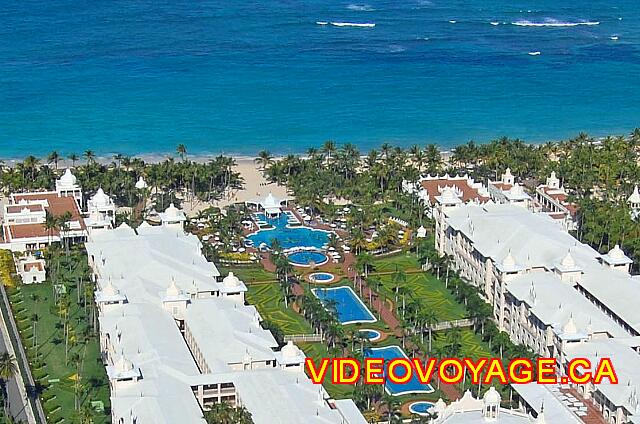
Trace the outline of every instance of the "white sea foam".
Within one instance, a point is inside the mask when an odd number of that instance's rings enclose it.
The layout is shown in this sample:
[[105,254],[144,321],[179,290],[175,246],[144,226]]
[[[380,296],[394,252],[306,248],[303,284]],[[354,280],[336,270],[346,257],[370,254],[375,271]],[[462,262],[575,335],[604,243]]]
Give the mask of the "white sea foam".
[[490,24],[496,26],[500,24],[500,23],[496,21],[492,21],[491,23],[490,21]]
[[598,25],[601,23],[598,21],[591,21],[569,22],[564,22],[553,19],[545,19],[544,21],[540,22],[531,21],[527,20],[519,20],[511,23],[513,25],[525,27],[573,27],[582,25],[589,26]]
[[534,52],[529,52],[528,55],[535,56],[541,55],[541,52],[539,51],[532,51]]
[[617,36],[611,36],[610,39],[614,41],[616,41],[620,38]]
[[454,20],[449,20],[448,22],[452,24],[454,24],[458,21]]
[[362,23],[342,22],[330,22],[331,25],[339,27],[365,27],[369,28],[374,27],[377,25],[374,23]]
[[316,21],[316,24],[321,25],[328,25],[328,22],[324,21]]
[[371,6],[367,4],[348,4],[347,9],[354,11],[366,11],[364,12],[374,11],[375,9]]

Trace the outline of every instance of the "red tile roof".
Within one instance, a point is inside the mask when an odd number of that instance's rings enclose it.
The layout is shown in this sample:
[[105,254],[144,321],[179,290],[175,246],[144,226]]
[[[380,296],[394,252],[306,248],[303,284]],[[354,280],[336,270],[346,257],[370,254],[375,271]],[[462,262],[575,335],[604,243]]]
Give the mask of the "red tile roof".
[[435,203],[435,197],[440,195],[439,187],[443,188],[446,187],[456,187],[462,194],[462,199],[465,203],[470,200],[477,200],[481,202],[485,202],[489,200],[489,197],[481,196],[476,189],[469,186],[466,179],[453,180],[444,178],[442,179],[421,180],[422,187],[427,191],[431,203]]
[[[48,192],[46,193],[26,193],[13,195],[15,202],[19,202],[23,200],[29,201],[46,200],[48,204],[47,211],[51,214],[57,217],[62,215],[67,212],[71,212],[71,221],[79,222],[80,230],[87,230],[76,200],[72,197],[60,197],[55,193]],[[45,237],[50,234],[53,236],[59,236],[59,231],[54,229],[49,232],[41,222],[34,224],[14,224],[6,225],[4,234],[7,241],[14,239],[40,237]],[[14,205],[23,208],[25,205]]]

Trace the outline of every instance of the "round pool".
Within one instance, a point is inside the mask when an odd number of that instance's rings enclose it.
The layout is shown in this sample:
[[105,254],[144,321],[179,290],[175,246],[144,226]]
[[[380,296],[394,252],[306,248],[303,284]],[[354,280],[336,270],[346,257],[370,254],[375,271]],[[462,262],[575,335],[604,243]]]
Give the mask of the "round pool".
[[420,402],[415,402],[410,405],[408,410],[412,413],[425,416],[434,405],[432,403],[424,401],[418,401]]
[[362,336],[366,338],[370,341],[376,341],[381,338],[381,334],[379,331],[372,329],[362,329],[358,331]]
[[309,278],[312,282],[323,283],[328,283],[334,280],[336,278],[333,274],[325,272],[316,272],[318,273],[313,273],[308,276]]
[[287,255],[289,262],[295,266],[306,267],[311,266],[312,261],[315,266],[324,264],[328,261],[328,257],[324,253],[317,251],[298,251]]

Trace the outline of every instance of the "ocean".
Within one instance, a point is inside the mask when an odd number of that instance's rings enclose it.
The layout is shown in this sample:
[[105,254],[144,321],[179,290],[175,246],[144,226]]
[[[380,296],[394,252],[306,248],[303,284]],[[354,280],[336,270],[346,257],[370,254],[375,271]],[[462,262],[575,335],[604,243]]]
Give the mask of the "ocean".
[[364,2],[325,0],[201,1],[140,0],[89,2],[75,0],[37,1],[2,1],[0,24],[0,158],[45,155],[54,149],[65,155],[91,149],[99,155],[173,153],[178,142],[186,145],[190,154],[216,153],[253,155],[263,148],[279,154],[298,153],[329,140],[355,143],[364,152],[385,142],[402,145],[438,143],[443,149],[472,139],[482,143],[501,136],[518,137],[533,143],[564,139],[584,131],[596,136],[627,133],[640,124],[640,3],[636,0],[514,0],[372,0]]

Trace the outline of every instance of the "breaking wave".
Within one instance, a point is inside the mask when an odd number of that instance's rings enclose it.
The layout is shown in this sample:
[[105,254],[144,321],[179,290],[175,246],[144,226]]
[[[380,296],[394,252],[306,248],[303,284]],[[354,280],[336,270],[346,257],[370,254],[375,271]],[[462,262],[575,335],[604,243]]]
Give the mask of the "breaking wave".
[[342,22],[330,22],[331,25],[339,27],[369,27],[367,28],[375,27],[376,23],[362,23]]
[[376,10],[371,6],[367,4],[348,4],[347,9],[354,11],[363,11],[367,12],[374,11]]
[[584,25],[587,26],[599,25],[601,23],[598,21],[590,21],[568,22],[559,21],[554,19],[546,19],[543,21],[539,21],[519,20],[511,23],[513,25],[525,27],[572,27]]

